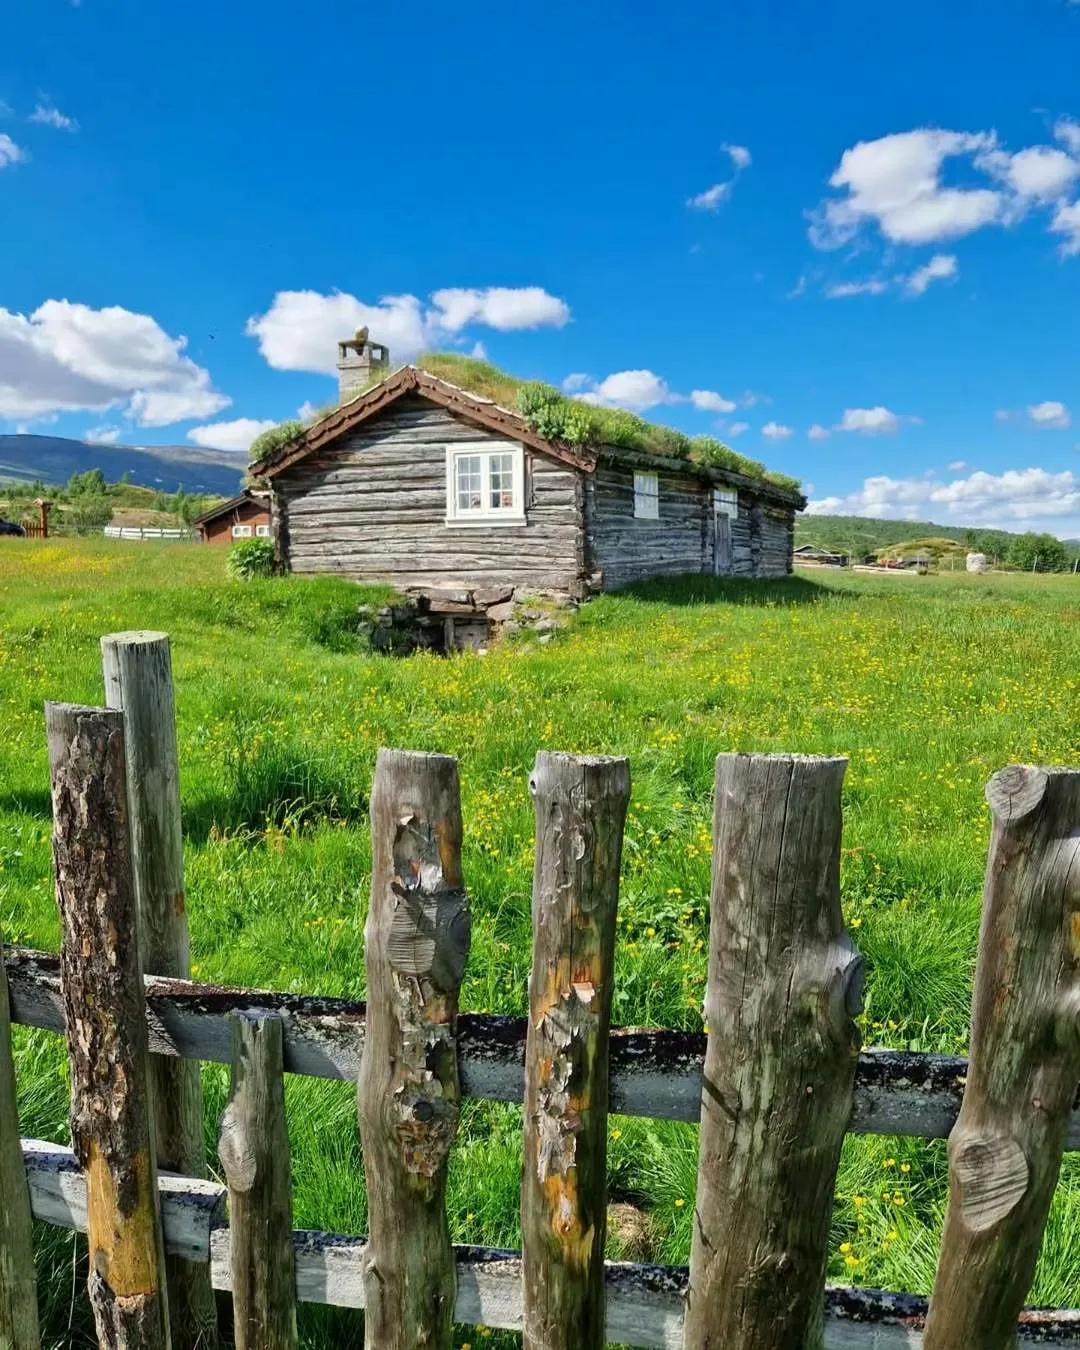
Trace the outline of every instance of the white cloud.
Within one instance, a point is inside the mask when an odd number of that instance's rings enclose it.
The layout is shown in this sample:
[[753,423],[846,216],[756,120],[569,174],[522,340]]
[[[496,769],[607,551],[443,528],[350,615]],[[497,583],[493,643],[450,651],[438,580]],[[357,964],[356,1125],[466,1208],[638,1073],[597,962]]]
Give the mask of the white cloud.
[[716,212],[721,204],[729,194],[732,184],[728,182],[721,182],[713,185],[709,188],[689,198],[686,203],[690,208]]
[[744,421],[736,421],[729,426],[726,433],[728,437],[733,438],[740,436],[750,429],[750,424]]
[[861,282],[836,283],[827,287],[825,292],[826,298],[833,299],[851,298],[863,295],[879,295],[887,290],[888,284],[883,280],[874,278]]
[[123,427],[111,425],[102,425],[87,429],[83,436],[85,440],[92,443],[109,445],[117,443],[123,434]]
[[586,388],[594,382],[593,378],[590,374],[583,372],[574,372],[565,377],[562,383],[563,390],[569,393],[574,393]]
[[4,133],[0,133],[0,169],[24,162],[29,158],[28,153],[15,143],[11,137]]
[[724,201],[729,197],[736,182],[744,170],[748,168],[752,162],[751,153],[747,147],[735,144],[725,143],[720,147],[730,158],[734,172],[730,179],[719,182],[687,199],[686,205],[693,209],[716,212]]
[[456,333],[471,323],[478,323],[502,332],[551,327],[562,328],[571,318],[570,310],[566,302],[538,286],[516,288],[498,287],[482,288],[445,288],[434,292],[431,298],[438,313],[432,321],[450,333]]
[[1068,429],[1071,424],[1071,415],[1066,405],[1059,401],[1046,401],[1028,407],[1028,415],[1031,422],[1041,429],[1050,429],[1059,430]]
[[903,279],[904,290],[910,295],[922,295],[934,281],[955,279],[958,274],[958,265],[955,255],[935,254],[926,264],[915,270]]
[[648,369],[617,371],[594,386],[590,391],[576,395],[580,400],[598,406],[616,406],[639,412],[658,405],[680,401],[673,393],[666,381]]
[[[1067,118],[1061,118],[1055,123],[1054,130],[1055,138],[1064,145],[1071,154],[1080,157],[1080,122]],[[1080,0],[1076,0],[1079,4]]]
[[962,472],[970,467],[966,461],[958,460],[949,463],[948,468],[950,472]]
[[237,451],[247,451],[255,437],[277,425],[273,419],[263,420],[248,418],[240,418],[234,420],[208,424],[192,428],[187,433],[188,439],[201,447]]
[[822,441],[829,438],[830,434],[829,430],[822,425],[814,423],[808,430],[808,438],[813,441]]
[[979,471],[947,483],[933,479],[895,479],[884,475],[865,479],[861,489],[845,496],[834,496],[810,501],[806,511],[812,514],[857,514],[892,519],[944,519],[944,523],[953,523],[1021,528],[1056,528],[1059,533],[1075,533],[1080,526],[1080,476],[1070,471],[1052,473],[1037,467],[994,475]]
[[896,433],[905,420],[915,420],[904,418],[881,405],[870,408],[857,408],[845,410],[840,423],[835,427],[836,431],[868,435],[891,435]]
[[747,147],[735,144],[725,143],[721,147],[729,155],[736,170],[741,171],[749,167],[752,162],[751,152]]
[[78,130],[78,122],[73,118],[64,114],[49,101],[39,100],[34,110],[29,116],[27,120],[32,123],[50,126],[58,130],[74,131]]
[[693,390],[690,395],[690,401],[697,410],[726,414],[734,411],[737,405],[735,401],[727,398],[718,392],[707,390]]
[[277,291],[267,312],[249,318],[245,332],[258,341],[261,356],[275,369],[331,374],[336,370],[337,343],[365,325],[375,340],[389,346],[392,360],[410,362],[426,348],[474,323],[505,331],[546,326],[562,327],[571,318],[567,304],[538,287],[510,288],[494,287],[483,289],[448,288],[434,292],[427,308],[412,294],[385,296],[372,306],[345,292],[323,293],[311,291]]
[[1061,254],[1066,257],[1080,254],[1080,200],[1069,205],[1062,204],[1058,207],[1052,219],[1050,227],[1051,231],[1066,236],[1061,246]]
[[478,361],[488,361],[488,352],[485,344],[478,339],[473,345],[470,352],[471,358]]
[[892,242],[918,244],[965,235],[999,218],[1004,208],[1003,193],[985,188],[957,189],[942,185],[942,169],[947,160],[958,157],[972,158],[997,147],[992,133],[964,133],[926,128],[861,142],[844,152],[829,184],[847,195],[826,199],[813,215],[810,236],[818,248],[835,248],[851,241],[864,224],[874,224]]
[[768,421],[762,428],[761,434],[766,438],[772,440],[785,440],[791,437],[794,429],[789,426],[772,421]]
[[170,337],[152,317],[115,306],[97,309],[64,300],[48,300],[28,316],[0,308],[0,417],[36,417],[56,412],[126,407],[128,414],[144,425],[163,425],[188,418],[212,416],[231,401],[213,389],[209,373],[184,354],[187,339]]
[[1054,202],[1064,195],[1080,175],[1080,164],[1063,150],[1048,146],[1033,146],[1012,154],[999,150],[992,150],[978,157],[976,164],[1011,189],[1021,201]]

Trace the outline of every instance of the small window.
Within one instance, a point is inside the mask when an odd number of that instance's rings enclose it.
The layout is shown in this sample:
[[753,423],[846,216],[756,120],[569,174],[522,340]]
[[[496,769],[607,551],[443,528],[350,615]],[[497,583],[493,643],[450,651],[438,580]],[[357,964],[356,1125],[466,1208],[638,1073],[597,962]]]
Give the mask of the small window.
[[730,518],[738,518],[738,491],[714,488],[713,497],[714,511],[715,515],[724,515]]
[[659,490],[658,475],[654,473],[634,472],[634,518],[655,519],[659,518]]
[[237,539],[248,538],[252,537],[252,526],[249,524],[234,524],[231,531],[233,539]]
[[447,449],[447,522],[453,524],[525,524],[523,451],[519,448],[493,450],[465,449]]
[[260,538],[268,538],[271,534],[271,528],[269,524],[256,524],[256,536]]

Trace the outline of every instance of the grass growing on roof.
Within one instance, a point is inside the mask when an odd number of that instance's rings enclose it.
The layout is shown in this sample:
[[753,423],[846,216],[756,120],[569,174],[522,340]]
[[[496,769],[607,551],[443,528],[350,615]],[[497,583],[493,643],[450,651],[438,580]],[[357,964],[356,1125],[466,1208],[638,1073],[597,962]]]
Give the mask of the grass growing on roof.
[[[695,576],[592,601],[556,639],[447,659],[366,657],[351,637],[357,604],[381,596],[333,578],[226,581],[222,552],[196,546],[52,540],[0,541],[0,925],[8,942],[56,949],[59,938],[49,852],[50,809],[42,701],[102,702],[99,636],[128,628],[161,628],[173,634],[186,842],[186,877],[197,979],[363,997],[363,939],[371,865],[366,808],[379,745],[438,750],[460,756],[465,831],[463,864],[474,910],[473,949],[462,992],[462,1009],[522,1015],[527,999],[533,823],[527,776],[538,748],[629,754],[633,779],[619,915],[614,1012],[615,1023],[699,1029],[706,962],[712,763],[719,749],[848,754],[842,884],[845,917],[868,963],[866,1043],[949,1053],[965,1051],[989,820],[981,792],[992,771],[1010,762],[1080,762],[1080,585],[1073,577],[947,576],[908,581],[856,575],[742,584]],[[849,1138],[839,1176],[828,1272],[832,1280],[924,1293],[931,1284],[946,1191],[944,1146],[912,1140]],[[290,1078],[288,1089],[297,1225],[363,1232],[366,1214],[352,1085]],[[612,1195],[646,1210],[651,1259],[685,1262],[692,1224],[697,1135],[689,1126],[613,1117],[608,1168]],[[519,1242],[520,1109],[470,1101],[452,1158],[448,1212],[455,1241],[511,1246]],[[1080,1305],[1080,1155],[1069,1155],[1062,1170],[1032,1302]],[[67,1102],[62,1039],[17,1032],[23,1134],[65,1140]],[[72,1288],[70,1239],[38,1229],[50,1345],[91,1346],[83,1323],[67,1331]],[[303,1308],[300,1322],[306,1350],[358,1344],[358,1313]],[[224,1068],[206,1067],[208,1158],[227,1088]],[[460,1328],[458,1345],[513,1346],[514,1338]]]

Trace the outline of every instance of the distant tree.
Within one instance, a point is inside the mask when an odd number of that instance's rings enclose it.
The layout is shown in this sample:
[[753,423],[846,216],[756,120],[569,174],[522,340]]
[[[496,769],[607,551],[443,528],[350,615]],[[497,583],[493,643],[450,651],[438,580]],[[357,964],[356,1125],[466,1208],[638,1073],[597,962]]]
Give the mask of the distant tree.
[[66,487],[69,497],[94,496],[104,496],[109,488],[101,468],[94,468],[81,473],[72,474]]
[[1028,533],[1012,537],[1005,560],[1010,566],[1029,571],[1055,572],[1066,570],[1069,560],[1067,551],[1063,543],[1054,536],[1047,533]]
[[78,532],[88,532],[98,530],[109,523],[112,517],[113,506],[109,498],[103,495],[76,494],[71,509],[66,512],[63,518],[64,525]]

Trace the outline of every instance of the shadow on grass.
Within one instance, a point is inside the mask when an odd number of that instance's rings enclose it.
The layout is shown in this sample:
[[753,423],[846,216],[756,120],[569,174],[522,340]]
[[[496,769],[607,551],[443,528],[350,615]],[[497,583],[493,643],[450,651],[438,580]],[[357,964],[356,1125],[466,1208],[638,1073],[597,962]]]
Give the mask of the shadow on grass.
[[656,578],[636,583],[623,589],[618,593],[648,603],[685,606],[723,603],[747,606],[777,606],[790,607],[812,605],[844,594],[800,576],[761,580],[688,574],[674,577]]
[[31,789],[29,790],[0,793],[0,815],[7,813],[22,816],[28,816],[48,822],[52,821],[52,805],[51,794],[48,789]]

